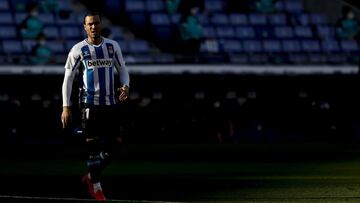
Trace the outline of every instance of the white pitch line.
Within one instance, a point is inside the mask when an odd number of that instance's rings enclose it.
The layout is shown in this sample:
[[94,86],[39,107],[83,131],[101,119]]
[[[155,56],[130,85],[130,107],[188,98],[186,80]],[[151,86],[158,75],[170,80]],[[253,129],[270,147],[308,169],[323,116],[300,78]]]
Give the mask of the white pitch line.
[[[52,197],[47,197],[29,196],[10,195],[0,195],[0,198],[19,199],[23,199],[42,200],[49,200],[68,201],[97,201],[93,199],[77,198],[70,198]],[[107,202],[134,202],[145,203],[185,203],[183,202],[179,202],[161,201],[141,200],[122,200],[108,199]]]

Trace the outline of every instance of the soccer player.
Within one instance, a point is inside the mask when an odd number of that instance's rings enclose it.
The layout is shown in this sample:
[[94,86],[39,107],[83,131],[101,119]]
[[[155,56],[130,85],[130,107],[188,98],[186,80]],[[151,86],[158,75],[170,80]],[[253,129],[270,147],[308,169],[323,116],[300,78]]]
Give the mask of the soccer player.
[[[82,126],[86,139],[86,144],[88,148],[89,156],[87,163],[89,173],[85,174],[82,180],[87,186],[89,192],[94,199],[102,201],[106,200],[100,182],[100,176],[102,171],[110,162],[111,146],[115,146],[111,142],[115,139],[119,123],[113,118],[118,116],[114,115],[116,104],[127,99],[129,94],[129,75],[127,71],[120,47],[117,42],[101,36],[102,23],[100,13],[90,12],[85,15],[83,24],[87,34],[87,38],[73,46],[69,53],[65,66],[64,78],[62,87],[63,105],[63,109],[61,117],[63,128],[68,127],[71,121],[71,102],[70,98],[72,90],[72,86],[77,70],[82,78],[82,83],[80,89],[80,100],[82,116]],[[116,89],[120,93],[116,95],[115,87],[115,79],[118,79],[120,87]],[[119,76],[115,76],[115,68]]]

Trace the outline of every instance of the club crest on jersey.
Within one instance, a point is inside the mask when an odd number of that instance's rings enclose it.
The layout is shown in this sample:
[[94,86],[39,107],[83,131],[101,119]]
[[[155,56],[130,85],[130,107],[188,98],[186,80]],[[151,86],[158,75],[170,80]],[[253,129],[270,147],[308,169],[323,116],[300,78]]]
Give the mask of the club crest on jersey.
[[90,55],[89,51],[84,51],[84,57],[86,57]]
[[88,60],[87,59],[86,64],[89,69],[96,68],[107,68],[112,67],[113,63],[112,59],[97,59],[93,60]]
[[113,47],[114,46],[108,46],[108,51],[111,56],[114,52]]

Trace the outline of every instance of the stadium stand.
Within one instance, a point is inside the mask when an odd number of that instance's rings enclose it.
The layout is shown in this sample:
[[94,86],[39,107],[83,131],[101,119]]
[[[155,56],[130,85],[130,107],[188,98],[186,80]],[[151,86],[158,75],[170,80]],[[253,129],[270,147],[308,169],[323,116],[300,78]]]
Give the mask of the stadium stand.
[[[278,0],[275,5],[276,11],[269,13],[262,13],[249,7],[250,12],[240,13],[230,12],[225,0],[204,0],[204,7],[198,14],[204,33],[204,37],[201,48],[206,46],[207,40],[213,40],[222,46],[217,53],[210,54],[202,48],[199,55],[205,59],[198,62],[203,63],[234,63],[247,64],[257,60],[234,60],[234,53],[241,58],[250,57],[242,51],[249,51],[258,53],[264,57],[276,53],[282,56],[284,64],[303,63],[310,53],[318,53],[327,58],[322,63],[334,63],[333,58],[339,58],[335,64],[355,64],[358,60],[359,45],[356,40],[343,41],[337,37],[334,24],[329,21],[325,13],[307,11],[302,0]],[[122,43],[126,41],[125,52],[130,54],[134,58],[148,58],[148,63],[158,63],[163,60],[153,60],[157,57],[163,58],[169,56],[176,62],[181,62],[181,56],[177,52],[176,46],[169,46],[169,42],[180,43],[179,38],[178,27],[182,14],[179,10],[177,13],[169,13],[166,8],[165,2],[161,0],[127,0],[113,1],[109,0],[102,3],[101,8],[110,11],[103,14],[111,21],[110,25],[113,38]],[[65,55],[69,48],[69,41],[75,41],[84,38],[82,27],[79,23],[85,10],[75,12],[72,0],[63,0],[58,3],[57,11],[46,11],[42,8],[37,16],[44,25],[43,31],[49,41],[64,45],[49,46],[61,57]],[[2,0],[0,4],[0,40],[2,45],[1,49],[5,55],[13,59],[20,55],[24,55],[30,44],[17,37],[17,27],[26,17],[26,6],[31,0],[16,1],[12,0]],[[130,39],[124,34],[124,30],[133,34]],[[26,46],[25,52],[21,52],[21,46]],[[157,52],[153,52],[149,45],[156,48]],[[14,47],[9,48],[9,43],[13,43]],[[13,42],[8,40],[21,40],[18,42]],[[136,63],[143,60],[132,60]],[[230,41],[236,44],[230,46]],[[356,60],[350,59],[355,56]],[[326,43],[331,41],[331,45]]]

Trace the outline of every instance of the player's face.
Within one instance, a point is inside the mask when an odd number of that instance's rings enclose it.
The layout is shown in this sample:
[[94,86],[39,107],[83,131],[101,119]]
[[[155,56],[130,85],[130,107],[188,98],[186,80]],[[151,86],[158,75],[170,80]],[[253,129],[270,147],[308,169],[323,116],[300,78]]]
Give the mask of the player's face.
[[100,38],[101,34],[101,21],[99,16],[97,15],[93,16],[86,16],[85,21],[84,27],[86,32],[88,36],[89,37],[95,39]]

